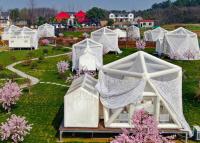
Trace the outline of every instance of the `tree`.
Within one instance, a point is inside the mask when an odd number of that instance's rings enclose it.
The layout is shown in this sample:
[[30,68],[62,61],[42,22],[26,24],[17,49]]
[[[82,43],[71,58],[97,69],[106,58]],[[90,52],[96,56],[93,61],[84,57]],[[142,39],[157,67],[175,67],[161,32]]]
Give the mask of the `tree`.
[[114,20],[113,19],[109,19],[107,24],[108,26],[112,26],[114,24]]
[[4,141],[11,140],[15,143],[18,143],[23,141],[25,136],[29,134],[29,133],[32,128],[32,124],[28,124],[28,123],[25,119],[25,117],[23,117],[17,116],[13,114],[12,116],[11,114],[11,117],[7,119],[7,122],[1,124],[0,129],[1,140]]
[[30,7],[29,12],[29,16],[31,24],[34,24],[35,16],[34,11],[36,4],[35,0],[29,0],[29,9]]
[[134,115],[133,116],[132,121],[134,125],[135,128],[133,130],[133,128],[129,130],[125,129],[123,129],[123,133],[116,137],[112,142],[113,143],[170,143],[169,139],[172,139],[172,137],[166,137],[166,138],[160,135],[158,128],[158,124],[156,120],[153,116],[148,114],[147,112],[142,109],[143,110],[136,111]]
[[57,65],[58,73],[63,74],[68,70],[69,70],[69,63],[65,61],[61,61],[57,63]]
[[37,20],[37,24],[38,26],[46,23],[46,21],[44,17],[40,16]]
[[19,9],[15,8],[17,9],[14,9],[10,10],[10,17],[14,22],[18,21],[16,20],[19,19],[20,14]]
[[95,7],[91,8],[91,9],[87,11],[86,16],[87,14],[87,18],[89,18],[92,22],[97,23],[98,23],[102,20],[107,20],[108,18],[108,12],[105,10],[100,8]]

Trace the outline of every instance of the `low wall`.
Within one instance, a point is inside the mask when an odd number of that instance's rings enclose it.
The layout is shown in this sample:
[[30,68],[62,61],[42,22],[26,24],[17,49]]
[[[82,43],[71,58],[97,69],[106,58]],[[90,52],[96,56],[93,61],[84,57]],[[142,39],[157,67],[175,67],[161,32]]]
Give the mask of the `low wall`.
[[[131,48],[137,47],[136,46],[136,41],[130,40],[125,41],[127,40],[119,40],[119,42],[118,43],[120,48],[128,48],[126,47]],[[155,42],[151,42],[147,41],[146,44],[146,48],[152,48],[156,47],[156,43]]]

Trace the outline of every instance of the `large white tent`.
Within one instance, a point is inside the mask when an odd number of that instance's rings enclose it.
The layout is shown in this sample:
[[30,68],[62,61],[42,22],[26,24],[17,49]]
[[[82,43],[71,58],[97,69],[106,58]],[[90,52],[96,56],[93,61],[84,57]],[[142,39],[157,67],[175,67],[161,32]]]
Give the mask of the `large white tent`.
[[2,37],[2,40],[7,40],[8,42],[10,35],[11,34],[14,32],[18,32],[17,31],[21,30],[21,28],[14,25],[10,25],[12,26],[9,26],[5,28],[4,29],[1,39]]
[[72,70],[85,70],[94,71],[99,69],[103,64],[103,45],[92,40],[87,38],[87,39],[84,40],[79,42],[79,43],[74,44],[72,50]]
[[152,41],[156,42],[157,40],[165,38],[164,37],[164,36],[168,31],[162,28],[163,27],[159,27],[152,30],[149,30],[144,32],[144,39],[147,41]]
[[112,52],[116,52],[121,53],[121,52],[118,45],[118,36],[113,30],[106,28],[108,27],[104,27],[91,33],[91,38],[95,41],[102,44],[103,45],[103,49],[104,53],[105,54],[111,51]]
[[38,29],[38,35],[40,38],[43,37],[55,37],[55,27],[52,25],[46,23],[44,24],[39,26]]
[[118,36],[118,38],[126,38],[127,36],[127,35],[126,31],[122,30],[118,28],[114,30],[113,30]]
[[20,29],[20,30],[12,32],[11,34],[10,32],[9,41],[9,48],[13,49],[16,48],[32,48],[37,49],[38,47],[38,35],[36,30],[31,29],[27,27],[24,27]]
[[196,60],[200,59],[200,54],[198,38],[197,34],[190,31],[184,28],[181,27],[173,31],[166,33],[164,38],[163,43],[159,48],[156,48],[161,52],[169,56],[170,58],[180,60]]
[[172,64],[157,58],[151,55],[141,51],[138,52],[124,58],[114,62],[103,66],[99,73],[99,77],[98,82],[96,86],[100,94],[100,99],[104,107],[104,123],[106,127],[115,128],[127,128],[133,126],[131,120],[132,115],[134,111],[142,108],[149,112],[150,114],[154,115],[158,122],[159,122],[158,127],[162,129],[180,129],[188,131],[191,135],[191,130],[183,115],[182,102],[182,71],[181,67]]
[[86,74],[87,75],[82,76],[77,79],[74,80],[71,85],[64,98],[64,127],[98,127],[99,119],[99,94],[95,88],[95,86],[97,82],[97,80],[90,76]]
[[135,40],[140,39],[140,29],[137,27],[133,25],[129,27],[128,26],[127,33],[127,37],[131,39],[137,39]]

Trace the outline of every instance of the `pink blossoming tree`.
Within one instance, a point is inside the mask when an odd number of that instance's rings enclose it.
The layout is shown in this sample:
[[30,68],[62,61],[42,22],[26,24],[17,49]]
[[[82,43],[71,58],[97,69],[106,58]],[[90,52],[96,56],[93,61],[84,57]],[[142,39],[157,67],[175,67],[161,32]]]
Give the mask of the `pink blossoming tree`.
[[64,74],[68,69],[69,71],[69,63],[65,61],[61,61],[57,63],[57,67],[58,71],[60,74]]
[[21,90],[17,83],[9,81],[10,82],[5,83],[5,84],[0,90],[0,102],[2,103],[2,107],[9,112],[11,109],[12,105],[16,104],[16,103],[19,99],[19,98],[21,95]]
[[171,52],[169,56],[171,60],[172,59],[179,60],[180,58],[180,56],[178,52]]
[[195,57],[194,54],[195,56],[195,52],[191,51],[193,50],[188,49],[188,50],[184,52],[183,56],[189,60],[192,59],[196,58]]
[[115,138],[112,142],[113,143],[173,143],[169,140],[173,138],[171,137],[165,137],[161,136],[157,127],[158,124],[155,118],[142,109],[143,110],[136,111],[133,116],[132,121],[135,128],[129,129],[131,130],[125,129],[123,129],[123,133],[116,137]]
[[32,124],[28,124],[28,123],[25,119],[25,117],[15,116],[17,115],[11,115],[11,117],[7,119],[8,120],[4,123],[1,123],[0,130],[1,140],[4,141],[12,140],[15,143],[21,142],[23,141],[25,136],[29,134],[29,133],[32,128]]
[[139,50],[144,50],[146,46],[146,42],[143,40],[137,40],[136,43],[136,48]]

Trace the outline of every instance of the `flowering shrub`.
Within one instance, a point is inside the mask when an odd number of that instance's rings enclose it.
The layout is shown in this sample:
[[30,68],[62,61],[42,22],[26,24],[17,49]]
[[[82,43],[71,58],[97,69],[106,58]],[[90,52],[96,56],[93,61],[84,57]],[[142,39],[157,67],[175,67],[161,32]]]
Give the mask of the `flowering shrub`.
[[1,140],[4,141],[11,140],[15,143],[21,142],[23,141],[25,136],[28,134],[29,134],[30,130],[32,129],[32,125],[28,123],[25,119],[25,117],[23,117],[17,116],[13,114],[14,115],[10,115],[12,116],[6,120],[8,121],[4,123],[1,123],[0,130]]
[[9,111],[11,110],[11,106],[17,103],[15,102],[18,101],[20,96],[21,96],[21,92],[20,88],[17,83],[14,82],[13,84],[10,80],[9,82],[5,83],[5,84],[2,88],[1,90],[0,88],[0,100],[2,104],[2,106],[5,110]]
[[194,53],[196,52],[192,52],[189,48],[188,50],[184,52],[183,56],[188,59],[188,60],[193,59],[195,58]]
[[50,41],[48,39],[45,39],[41,40],[41,45],[44,45],[45,46],[50,44]]
[[173,137],[164,137],[159,134],[159,131],[157,127],[158,124],[156,120],[153,116],[150,115],[142,109],[143,110],[136,111],[134,115],[133,116],[132,121],[135,127],[134,129],[126,130],[128,129],[123,129],[123,133],[116,137],[112,142],[113,143],[171,143],[170,140]]
[[146,42],[143,40],[140,40],[136,41],[136,48],[139,50],[144,50],[146,46]]
[[61,61],[57,63],[57,68],[59,73],[62,74],[66,72],[68,69],[69,71],[69,63],[65,61]]

